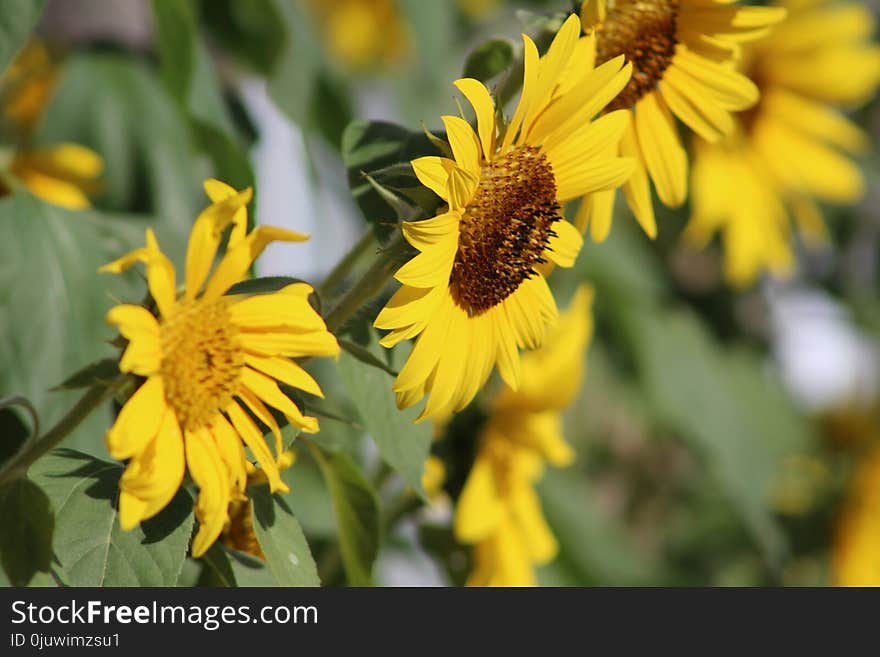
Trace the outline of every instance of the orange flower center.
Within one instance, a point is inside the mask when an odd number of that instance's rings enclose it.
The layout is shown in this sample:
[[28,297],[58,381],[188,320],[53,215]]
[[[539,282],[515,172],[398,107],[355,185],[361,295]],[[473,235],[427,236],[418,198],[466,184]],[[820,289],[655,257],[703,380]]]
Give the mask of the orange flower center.
[[617,0],[609,4],[605,20],[596,28],[597,38],[597,65],[624,54],[633,67],[633,73],[629,83],[608,107],[608,111],[630,108],[645,95],[655,89],[672,60],[677,44],[676,31],[679,6],[678,0]]
[[550,238],[555,236],[551,225],[559,219],[560,206],[556,198],[556,184],[551,165],[545,156],[532,146],[521,146],[483,167],[474,197],[466,207],[459,225],[459,244],[449,282],[452,295],[458,305],[473,316],[481,314],[500,303],[515,291],[523,281],[538,273],[534,266],[546,262],[542,256]]
[[160,373],[163,381],[167,403],[171,406],[183,428],[192,430],[207,424],[216,413],[228,407],[237,391],[240,375],[244,362],[243,353],[237,341],[237,328],[231,321],[225,302],[220,300],[209,303],[196,301],[181,305],[173,316],[162,323],[160,331],[162,352]]

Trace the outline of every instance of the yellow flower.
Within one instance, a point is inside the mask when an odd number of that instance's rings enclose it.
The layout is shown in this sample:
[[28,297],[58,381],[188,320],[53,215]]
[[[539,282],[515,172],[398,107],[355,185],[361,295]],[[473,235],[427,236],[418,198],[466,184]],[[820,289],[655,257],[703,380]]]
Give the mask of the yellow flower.
[[474,569],[468,581],[471,586],[527,586],[536,584],[534,568],[553,559],[558,549],[556,541],[544,519],[534,486],[542,474],[545,462],[564,467],[572,462],[575,455],[562,436],[561,410],[571,403],[580,386],[583,370],[584,353],[592,335],[592,290],[585,287],[579,290],[546,347],[523,356],[524,386],[518,391],[506,390],[496,399],[481,435],[478,453],[457,505],[454,520],[454,534],[459,541],[474,545]]
[[98,154],[83,146],[65,143],[38,147],[28,145],[34,126],[41,117],[55,86],[57,78],[57,69],[44,46],[39,41],[31,41],[20,53],[4,75],[0,87],[0,102],[3,122],[14,131],[18,146],[8,159],[5,167],[8,178],[4,181],[4,172],[0,172],[0,197],[10,192],[15,183],[21,183],[33,194],[53,204],[76,210],[90,207],[88,195],[97,192],[98,180],[103,170],[103,160]]
[[[193,556],[200,556],[214,542],[226,523],[231,500],[243,497],[249,471],[242,440],[259,463],[272,491],[287,491],[275,459],[251,414],[270,429],[275,439],[275,453],[280,457],[283,451],[281,431],[267,405],[280,411],[293,426],[311,434],[319,430],[317,419],[305,415],[279,388],[277,381],[319,396],[322,391],[311,376],[289,358],[309,356],[336,356],[340,346],[308,301],[313,288],[303,283],[292,284],[274,293],[243,298],[223,294],[246,275],[254,259],[273,241],[301,242],[308,237],[278,228],[260,226],[247,234],[246,205],[252,196],[250,189],[238,193],[220,181],[208,180],[204,186],[213,203],[195,220],[186,255],[185,290],[178,298],[174,266],[160,250],[152,231],[147,229],[147,245],[103,267],[102,271],[118,273],[139,262],[145,262],[148,286],[158,308],[159,319],[142,306],[118,305],[109,311],[108,320],[129,340],[119,368],[147,379],[124,406],[106,437],[107,449],[116,459],[130,459],[120,482],[120,525],[127,530],[164,509],[181,485],[186,469],[200,489],[195,511],[200,526],[192,547]],[[224,230],[231,224],[227,251],[208,277]]]
[[40,41],[32,40],[25,45],[4,74],[0,94],[0,104],[2,104],[4,118],[13,122],[20,131],[30,132],[36,122],[40,119],[57,82],[57,69],[47,49]]
[[832,551],[831,567],[833,584],[839,586],[880,586],[880,448],[875,448],[860,463],[854,476],[848,500],[840,518]]
[[[729,134],[735,126],[732,113],[748,109],[758,101],[759,94],[756,85],[729,65],[737,55],[737,44],[767,34],[767,27],[782,20],[785,11],[777,8],[732,6],[731,0],[586,0],[582,5],[581,17],[584,30],[595,39],[596,61],[602,63],[623,54],[633,66],[633,75],[628,85],[608,108],[631,110],[631,118],[620,146],[620,154],[636,159],[636,171],[623,188],[627,202],[645,232],[653,238],[657,230],[650,190],[649,179],[653,183],[659,199],[668,207],[679,207],[687,197],[688,160],[673,117],[678,117],[686,126],[705,139],[714,142]],[[582,229],[590,222],[593,240],[606,239],[611,226],[615,194],[612,190],[592,195],[582,203],[576,222]]]
[[342,64],[351,69],[366,69],[398,61],[407,49],[406,28],[393,0],[311,0],[311,4],[320,25],[329,50]]
[[846,154],[865,152],[870,138],[837,110],[858,105],[872,98],[880,81],[880,48],[869,40],[876,24],[871,10],[857,3],[788,0],[789,19],[775,30],[772,37],[749,45],[743,60],[743,69],[756,81],[762,93],[759,105],[742,115],[731,138],[713,145],[700,140],[696,145],[693,177],[693,214],[686,236],[694,245],[703,246],[717,231],[723,236],[726,278],[736,287],[750,286],[764,270],[782,276],[791,272],[794,262],[791,241],[790,215],[809,247],[823,243],[827,237],[818,201],[851,205],[864,194],[862,173]]
[[421,481],[429,500],[433,501],[438,500],[444,495],[443,486],[446,479],[446,470],[443,461],[437,457],[433,456],[429,456],[425,461],[424,470]]
[[411,163],[421,182],[439,195],[449,207],[430,220],[403,223],[404,236],[420,253],[396,272],[395,278],[403,284],[379,314],[374,326],[392,330],[380,341],[386,348],[415,336],[419,338],[394,384],[398,406],[407,409],[428,393],[429,399],[419,419],[442,416],[464,408],[474,397],[496,365],[503,380],[515,390],[522,379],[518,347],[532,349],[543,344],[546,330],[557,321],[557,306],[541,270],[549,262],[570,268],[582,247],[581,233],[561,216],[560,205],[585,194],[618,186],[632,173],[633,161],[610,154],[625,128],[627,114],[615,111],[594,122],[589,121],[629,82],[630,69],[621,56],[593,70],[587,40],[579,38],[578,18],[571,16],[541,59],[533,42],[525,34],[525,76],[522,97],[511,121],[498,136],[494,104],[484,84],[469,78],[455,83],[474,108],[477,119],[477,134],[461,117],[443,116],[454,159],[423,157]]
[[20,181],[34,195],[56,205],[75,210],[85,209],[91,206],[87,193],[94,193],[97,189],[97,182],[103,170],[103,159],[95,152],[85,147],[71,143],[17,150],[9,168],[10,174]]

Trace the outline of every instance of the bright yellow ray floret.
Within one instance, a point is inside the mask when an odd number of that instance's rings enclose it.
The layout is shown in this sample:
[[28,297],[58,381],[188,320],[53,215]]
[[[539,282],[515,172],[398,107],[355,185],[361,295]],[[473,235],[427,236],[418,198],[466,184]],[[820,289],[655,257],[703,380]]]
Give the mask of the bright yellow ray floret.
[[[243,298],[223,296],[231,286],[241,281],[264,248],[273,241],[300,242],[308,237],[278,228],[260,226],[248,233],[246,208],[252,190],[239,192],[218,181],[208,180],[204,186],[213,203],[195,220],[186,255],[185,289],[178,297],[174,266],[161,251],[152,231],[148,229],[146,245],[101,268],[105,272],[119,273],[139,262],[145,262],[148,286],[158,309],[158,318],[142,306],[119,305],[109,311],[108,319],[128,341],[119,369],[147,378],[123,407],[105,440],[112,457],[129,460],[120,483],[120,524],[127,530],[164,509],[180,487],[186,470],[200,489],[195,513],[200,525],[192,547],[194,557],[205,553],[227,523],[230,503],[245,498],[248,468],[244,447],[249,447],[273,491],[286,491],[277,462],[284,454],[280,428],[269,407],[279,410],[293,426],[310,434],[319,431],[318,419],[305,415],[278,386],[279,382],[321,397],[319,384],[291,358],[307,356],[337,356],[340,346],[307,300],[313,289],[305,283],[292,284],[274,293]],[[222,236],[231,225],[226,252],[210,274]],[[253,417],[269,428],[274,437],[274,456]]]
[[628,119],[624,112],[612,112],[595,121],[591,120],[629,83],[631,68],[621,56],[594,69],[589,39],[579,37],[580,24],[574,15],[567,20],[542,58],[532,40],[523,35],[525,59],[523,93],[512,118],[500,134],[495,105],[486,86],[474,79],[462,79],[454,83],[476,113],[476,132],[461,117],[443,116],[454,159],[427,156],[411,162],[418,179],[446,203],[436,218],[403,224],[403,235],[420,252],[394,275],[403,285],[376,318],[375,327],[391,331],[381,341],[386,348],[406,339],[419,337],[394,385],[399,407],[411,407],[427,394],[428,400],[420,419],[446,416],[468,405],[496,366],[505,383],[516,390],[521,380],[519,348],[537,349],[557,319],[556,303],[544,277],[545,265],[573,266],[582,245],[581,233],[561,216],[561,206],[567,201],[622,185],[633,170],[634,160],[614,156]]

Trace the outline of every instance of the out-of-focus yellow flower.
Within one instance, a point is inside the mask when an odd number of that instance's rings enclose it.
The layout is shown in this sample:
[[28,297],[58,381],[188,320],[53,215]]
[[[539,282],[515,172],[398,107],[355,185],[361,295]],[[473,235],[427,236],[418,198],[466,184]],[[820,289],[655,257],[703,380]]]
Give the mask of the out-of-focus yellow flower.
[[17,179],[33,194],[53,204],[75,210],[89,208],[91,204],[87,194],[97,192],[98,180],[103,170],[103,160],[97,153],[85,147],[75,144],[69,143],[17,151],[8,170]]
[[[200,489],[195,513],[200,525],[192,546],[193,557],[203,554],[226,526],[231,501],[243,498],[249,471],[243,445],[249,446],[273,492],[287,490],[277,463],[251,414],[271,430],[279,459],[284,451],[280,428],[267,405],[281,411],[292,425],[310,434],[319,431],[318,419],[307,416],[279,389],[278,381],[321,397],[319,384],[291,358],[310,356],[337,356],[340,347],[308,300],[313,288],[303,283],[292,284],[274,293],[241,298],[225,296],[225,291],[245,277],[251,265],[267,245],[276,241],[299,242],[309,237],[279,228],[260,226],[248,234],[246,206],[252,195],[250,189],[240,192],[211,179],[204,186],[213,203],[195,220],[186,256],[185,291],[178,298],[174,266],[161,251],[152,230],[147,231],[146,245],[101,268],[117,274],[139,262],[145,262],[148,286],[159,311],[158,319],[143,306],[119,305],[110,310],[107,318],[129,341],[118,367],[147,379],[128,400],[105,438],[112,457],[130,460],[120,482],[120,525],[127,530],[163,510],[181,485],[186,469]],[[226,253],[209,276],[223,233],[231,225]]]
[[746,46],[741,69],[758,84],[762,98],[754,108],[738,117],[733,136],[717,144],[697,140],[692,180],[693,214],[686,235],[690,242],[701,247],[718,231],[723,238],[725,276],[734,287],[750,286],[764,270],[780,276],[790,273],[794,265],[790,215],[808,247],[824,243],[827,237],[818,201],[851,205],[864,194],[863,175],[848,155],[866,151],[871,139],[838,110],[861,105],[873,96],[880,81],[880,48],[870,40],[876,23],[872,11],[860,3],[819,0],[785,0],[790,17],[767,38]]
[[839,519],[832,555],[831,567],[832,583],[839,586],[880,586],[880,448],[874,448],[861,461],[853,478],[846,504]]
[[359,70],[379,67],[400,61],[408,49],[406,25],[393,0],[311,0],[310,4],[318,21],[325,41],[330,52],[345,66],[351,69]]
[[442,460],[434,456],[429,456],[426,460],[424,470],[422,477],[422,485],[429,500],[433,501],[440,498],[443,494],[443,488],[446,477],[446,471]]
[[535,567],[553,560],[558,550],[557,543],[543,516],[535,485],[542,475],[545,462],[558,466],[570,465],[575,455],[562,436],[561,410],[571,403],[581,383],[585,353],[592,334],[592,290],[583,286],[577,293],[568,311],[561,316],[558,327],[542,349],[523,355],[523,384],[518,391],[504,390],[493,403],[490,416],[482,432],[478,452],[455,511],[454,532],[458,541],[474,545],[474,567],[467,584],[479,586],[528,586],[536,584]]
[[[634,158],[637,164],[635,172],[623,187],[628,204],[645,232],[653,238],[657,231],[650,189],[651,181],[660,200],[668,207],[679,207],[687,197],[688,159],[675,122],[675,116],[697,135],[714,142],[731,133],[734,127],[733,113],[747,109],[758,101],[759,93],[754,83],[730,65],[736,56],[738,43],[756,39],[767,33],[768,27],[782,20],[786,12],[779,8],[735,6],[732,0],[584,0],[580,18],[585,32],[593,39],[597,65],[623,54],[634,69],[630,82],[609,105],[610,110],[626,109],[631,119],[620,145],[620,154]],[[582,204],[576,223],[583,229],[589,222],[593,239],[599,241],[606,238],[610,230],[616,191],[610,190],[591,195]]]
[[487,16],[495,10],[500,4],[502,0],[458,0],[457,4],[463,13],[472,20],[478,20]]
[[58,71],[45,46],[37,40],[31,40],[20,52],[7,70],[0,85],[0,100],[5,120],[13,122],[19,130],[29,133],[40,118],[57,83]]
[[533,42],[524,34],[524,84],[520,101],[503,135],[499,134],[494,100],[484,84],[474,79],[460,79],[455,84],[476,111],[477,130],[460,117],[442,116],[454,159],[422,156],[411,163],[419,180],[446,203],[436,218],[402,223],[404,238],[420,252],[394,274],[403,285],[377,316],[374,326],[391,331],[380,342],[388,349],[404,339],[419,338],[393,385],[399,408],[409,408],[427,395],[427,402],[419,420],[450,415],[470,403],[496,366],[502,379],[515,390],[522,380],[519,348],[538,349],[558,317],[556,303],[545,278],[543,266],[551,262],[564,267],[572,267],[584,243],[580,231],[562,217],[561,205],[593,191],[612,189],[622,184],[632,172],[633,160],[614,155],[628,118],[623,111],[592,120],[628,83],[631,70],[621,56],[593,69],[587,38],[580,38],[579,22],[573,15],[565,22],[542,58]]
[[53,204],[76,210],[91,207],[88,195],[98,192],[98,182],[104,167],[102,158],[95,152],[81,145],[65,143],[45,146],[32,146],[30,142],[35,125],[42,116],[46,105],[55,87],[58,75],[57,69],[45,47],[39,41],[31,41],[19,54],[0,82],[0,103],[3,127],[15,144],[14,149],[3,164],[4,171],[0,171],[0,196],[10,193],[15,184],[22,184],[33,194]]

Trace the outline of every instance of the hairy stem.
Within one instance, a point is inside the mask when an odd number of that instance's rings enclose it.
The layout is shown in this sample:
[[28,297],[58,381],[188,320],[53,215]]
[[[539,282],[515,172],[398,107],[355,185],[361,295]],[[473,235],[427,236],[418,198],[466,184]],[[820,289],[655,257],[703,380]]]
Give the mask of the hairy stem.
[[370,267],[363,276],[340,300],[337,304],[327,315],[325,319],[328,328],[331,332],[335,332],[371,299],[382,291],[397,269],[406,257],[408,246],[404,240],[401,232],[397,232],[382,251],[381,255]]
[[355,265],[369,250],[375,246],[376,241],[372,230],[368,230],[327,276],[318,289],[319,295],[323,298],[331,298],[334,292],[349,274]]

